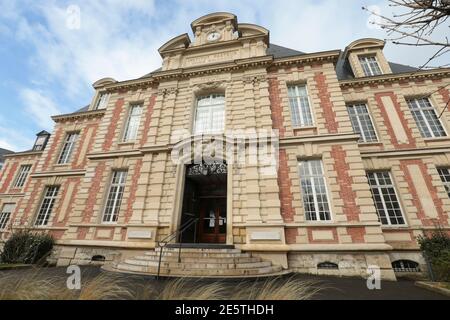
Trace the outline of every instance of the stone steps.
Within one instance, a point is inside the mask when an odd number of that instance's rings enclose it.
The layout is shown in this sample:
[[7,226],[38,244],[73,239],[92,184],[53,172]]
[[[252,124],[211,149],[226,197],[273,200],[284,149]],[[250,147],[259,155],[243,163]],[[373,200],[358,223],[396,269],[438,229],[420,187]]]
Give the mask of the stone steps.
[[[249,253],[242,253],[239,249],[227,248],[183,248],[181,251],[181,262],[178,262],[179,252],[179,248],[164,248],[161,260],[160,273],[161,276],[184,277],[209,277],[213,278],[242,277],[260,277],[277,275],[282,272],[281,266],[273,266],[271,262],[265,261],[258,257],[254,257]],[[104,270],[128,273],[132,273],[150,275],[157,275],[159,262],[160,248],[158,248],[154,251],[149,251],[132,258],[128,258],[123,261],[104,266]]]
[[[268,267],[271,266],[271,262],[262,262],[240,263],[212,263],[214,262],[201,263],[197,262],[193,263],[180,262],[182,263],[175,262],[161,261],[161,267],[172,269],[233,269],[256,268]],[[134,259],[128,259],[124,261],[125,264],[143,266],[153,267],[158,267],[159,261],[149,261]]]
[[[181,262],[188,263],[244,263],[259,262],[262,260],[257,257],[191,257],[181,256]],[[142,256],[138,256],[134,257],[135,260],[154,261],[159,262],[159,255],[144,255]],[[178,255],[174,255],[170,256],[164,256],[164,261],[169,262],[178,262]]]
[[[169,269],[161,266],[160,275],[163,276],[192,276],[213,277],[220,276],[224,277],[231,276],[237,277],[254,276],[271,276],[272,274],[281,272],[283,268],[276,266],[271,266],[258,268],[232,269],[192,269],[188,267],[184,269],[177,268],[173,269]],[[135,272],[135,273],[151,275],[156,275],[158,271],[158,267],[153,267],[133,265],[126,263],[120,263],[112,268],[116,271]]]

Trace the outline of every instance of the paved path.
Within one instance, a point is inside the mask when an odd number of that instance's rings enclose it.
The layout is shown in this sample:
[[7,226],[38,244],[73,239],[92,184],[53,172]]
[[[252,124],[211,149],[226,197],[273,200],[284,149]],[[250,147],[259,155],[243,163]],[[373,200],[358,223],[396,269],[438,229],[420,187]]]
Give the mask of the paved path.
[[[364,279],[354,278],[348,278],[328,277],[304,275],[297,275],[295,279],[317,281],[323,289],[314,298],[320,300],[327,300],[331,299],[340,300],[377,300],[381,299],[392,300],[400,299],[401,300],[450,300],[450,298],[440,294],[414,286],[414,282],[406,280],[400,280],[396,282],[386,281],[382,281],[381,286],[381,290],[368,290]],[[159,288],[161,281],[157,281],[152,277],[108,273],[103,271],[97,267],[82,267],[82,279],[85,281],[102,273],[112,277],[126,278],[131,287],[145,283]],[[47,268],[38,270],[43,277],[52,276],[66,277],[66,268]],[[24,273],[35,272],[33,269],[20,269],[16,270],[10,270],[0,271],[0,277],[7,275],[15,275],[19,276]],[[224,285],[230,285],[230,289],[236,285],[236,280],[226,281]],[[210,282],[210,280],[205,280],[205,282]]]

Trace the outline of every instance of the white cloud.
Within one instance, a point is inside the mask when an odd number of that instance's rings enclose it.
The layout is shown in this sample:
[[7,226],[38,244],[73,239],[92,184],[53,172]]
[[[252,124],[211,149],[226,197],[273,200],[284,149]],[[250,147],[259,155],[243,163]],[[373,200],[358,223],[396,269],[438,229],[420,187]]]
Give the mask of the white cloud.
[[0,115],[0,147],[13,151],[17,151],[30,149],[34,141],[34,136],[32,132],[30,132],[29,128],[25,127],[23,123],[17,123],[7,118]]
[[50,116],[56,115],[61,113],[60,109],[58,108],[50,97],[46,96],[40,91],[27,88],[21,90],[20,96],[22,100],[25,107],[24,110],[24,114],[41,127],[50,130],[53,128],[53,121]]

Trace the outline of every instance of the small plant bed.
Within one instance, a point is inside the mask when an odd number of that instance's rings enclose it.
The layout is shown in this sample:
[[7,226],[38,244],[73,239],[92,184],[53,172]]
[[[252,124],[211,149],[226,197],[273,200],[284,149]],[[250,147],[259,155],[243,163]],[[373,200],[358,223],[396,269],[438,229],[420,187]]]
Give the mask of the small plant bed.
[[13,233],[7,241],[6,241],[0,254],[0,269],[10,267],[45,263],[46,259],[53,249],[54,243],[54,239],[49,235],[45,233],[26,230],[18,230]]

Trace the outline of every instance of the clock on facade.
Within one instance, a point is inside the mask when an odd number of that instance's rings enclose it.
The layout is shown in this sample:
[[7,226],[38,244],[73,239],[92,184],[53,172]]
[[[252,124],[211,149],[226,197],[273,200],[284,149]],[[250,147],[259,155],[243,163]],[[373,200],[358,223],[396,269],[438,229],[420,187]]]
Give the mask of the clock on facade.
[[212,32],[208,34],[207,39],[207,40],[211,42],[219,40],[221,36],[220,33],[216,32]]

